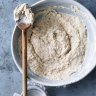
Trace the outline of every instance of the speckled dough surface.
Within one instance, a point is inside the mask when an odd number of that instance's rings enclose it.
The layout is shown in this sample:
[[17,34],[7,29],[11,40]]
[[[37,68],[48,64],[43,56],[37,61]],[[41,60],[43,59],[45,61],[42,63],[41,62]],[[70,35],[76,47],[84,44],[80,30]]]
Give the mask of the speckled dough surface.
[[79,71],[80,67],[81,69],[82,62],[84,58],[86,45],[87,36],[86,35],[86,28],[82,21],[78,18],[78,17],[66,14],[60,14],[55,11],[45,11],[47,12],[45,16],[44,16],[34,24],[34,28],[33,29],[29,29],[28,38],[27,51],[28,63],[32,71],[37,74],[46,78],[54,80],[60,80],[68,78],[72,73]]
[[19,23],[20,25],[20,23],[33,24],[34,20],[34,15],[29,5],[25,3],[24,3],[20,5],[15,8],[14,13],[14,21],[15,19],[16,23]]

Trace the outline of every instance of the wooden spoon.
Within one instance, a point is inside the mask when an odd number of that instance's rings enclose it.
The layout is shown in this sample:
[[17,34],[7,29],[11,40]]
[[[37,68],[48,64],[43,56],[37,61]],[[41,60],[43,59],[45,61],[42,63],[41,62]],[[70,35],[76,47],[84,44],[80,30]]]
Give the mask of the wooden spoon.
[[30,27],[30,24],[27,24],[21,23],[17,25],[22,31],[22,84],[23,92],[23,96],[27,96],[27,42],[26,29]]
[[22,31],[22,82],[23,96],[27,96],[27,35],[26,37],[27,33],[26,35],[26,29],[30,27],[30,25],[33,25],[34,19],[34,14],[31,9],[31,8],[28,4],[24,3],[25,4],[22,4],[16,7],[14,11],[14,19],[17,24],[17,25]]

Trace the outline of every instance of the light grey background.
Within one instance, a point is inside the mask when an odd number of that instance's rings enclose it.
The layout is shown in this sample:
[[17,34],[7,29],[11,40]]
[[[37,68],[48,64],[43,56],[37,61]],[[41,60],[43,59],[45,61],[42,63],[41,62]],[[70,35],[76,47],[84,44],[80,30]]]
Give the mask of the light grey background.
[[[16,67],[12,58],[11,53],[11,37],[13,28],[15,24],[14,20],[13,19],[13,11],[14,9],[17,5],[25,2],[31,5],[32,4],[39,0],[0,0],[0,96],[12,96],[14,92],[16,92],[20,93],[21,91],[21,74]],[[96,96],[96,67],[91,74],[90,74],[84,79],[79,82],[76,83],[68,86],[66,88],[60,87],[62,88],[47,88],[47,89],[49,96]],[[77,0],[89,9],[96,18],[96,0]]]

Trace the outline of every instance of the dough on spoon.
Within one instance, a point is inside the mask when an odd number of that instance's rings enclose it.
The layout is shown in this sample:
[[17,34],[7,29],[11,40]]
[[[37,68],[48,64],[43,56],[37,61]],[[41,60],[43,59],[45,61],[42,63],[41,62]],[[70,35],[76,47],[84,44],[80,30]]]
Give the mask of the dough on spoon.
[[22,4],[16,7],[14,11],[14,19],[16,22],[17,23],[22,23],[29,24],[33,24],[34,20],[34,14],[31,9],[31,8],[28,4],[24,3],[25,4]]

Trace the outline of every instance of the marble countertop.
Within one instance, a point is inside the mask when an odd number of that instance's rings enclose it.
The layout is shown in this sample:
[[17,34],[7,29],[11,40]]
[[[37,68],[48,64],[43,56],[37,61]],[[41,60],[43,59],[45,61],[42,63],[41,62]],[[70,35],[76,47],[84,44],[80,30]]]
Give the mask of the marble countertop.
[[[13,11],[14,9],[17,5],[25,2],[31,4],[39,0],[0,0],[0,96],[13,96],[13,93],[16,92],[21,93],[21,74],[14,63],[13,58],[12,60],[11,49],[11,37],[13,28],[15,24],[14,20],[13,19]],[[79,82],[78,82],[74,84],[69,85],[65,88],[61,87],[60,88],[56,88],[52,87],[53,88],[47,88],[47,89],[49,96],[96,96],[96,67],[88,76]],[[96,18],[96,0],[78,0],[78,2],[79,2],[89,9]]]

